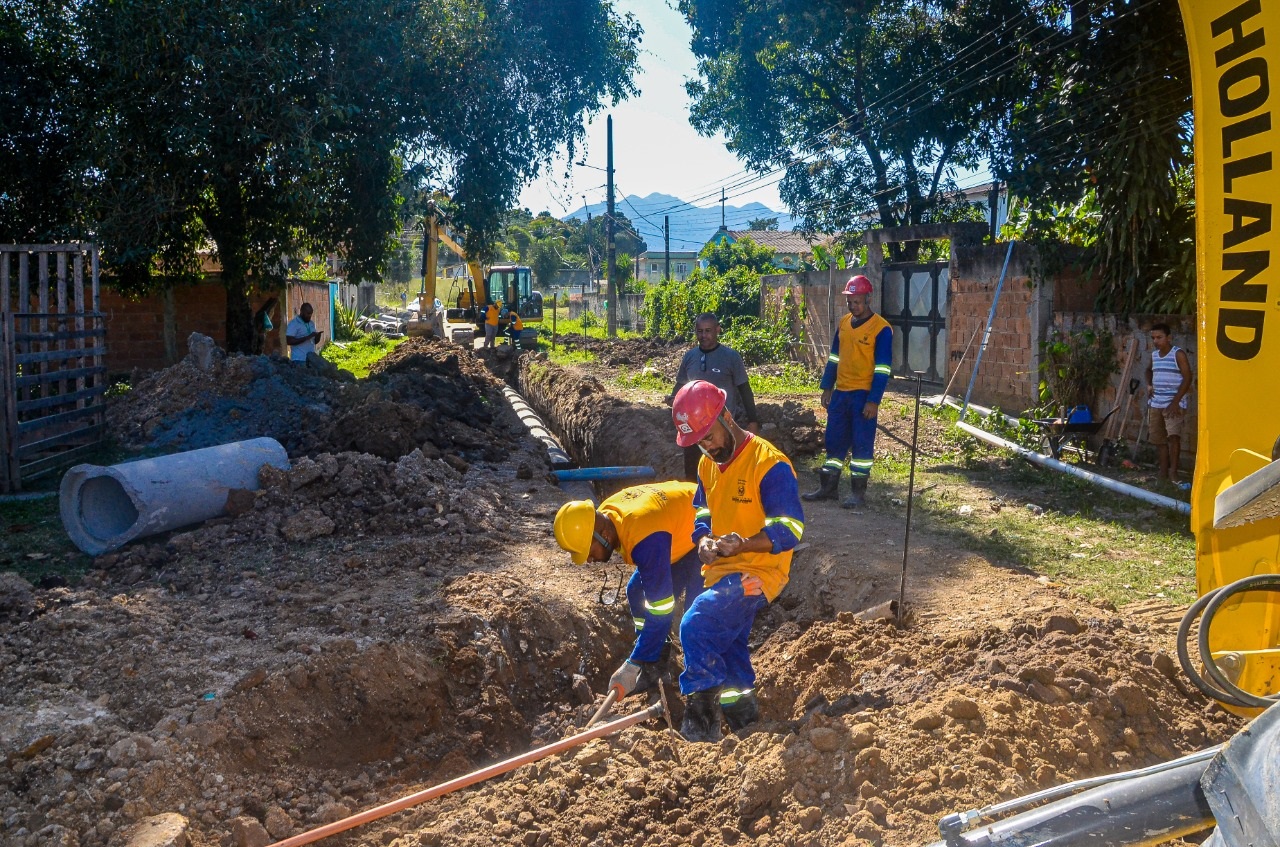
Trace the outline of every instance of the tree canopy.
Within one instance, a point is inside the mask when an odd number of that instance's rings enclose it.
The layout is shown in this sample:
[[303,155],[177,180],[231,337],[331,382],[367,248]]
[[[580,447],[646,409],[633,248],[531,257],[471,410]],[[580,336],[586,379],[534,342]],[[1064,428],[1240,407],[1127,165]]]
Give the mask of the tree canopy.
[[[536,0],[336,0],[314,5],[289,0],[68,0],[56,17],[67,22],[83,98],[61,112],[80,121],[81,158],[62,167],[92,200],[86,229],[102,244],[109,267],[127,289],[142,291],[155,284],[159,273],[171,280],[193,276],[203,247],[212,245],[228,289],[228,345],[245,350],[249,339],[248,287],[282,278],[284,256],[336,251],[356,279],[379,275],[393,248],[404,197],[440,189],[450,195],[449,215],[476,256],[493,255],[504,211],[557,150],[581,141],[583,116],[632,93],[640,30],[633,17],[616,15],[606,0],[570,0],[552,5]],[[18,9],[16,25],[30,31],[33,9]],[[36,37],[26,38],[29,51],[40,47]]]

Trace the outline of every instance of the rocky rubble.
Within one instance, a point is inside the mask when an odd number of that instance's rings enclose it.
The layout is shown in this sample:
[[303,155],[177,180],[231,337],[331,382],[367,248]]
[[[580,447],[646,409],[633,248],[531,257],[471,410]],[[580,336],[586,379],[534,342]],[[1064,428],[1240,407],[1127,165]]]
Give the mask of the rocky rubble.
[[208,355],[194,335],[192,353],[175,365],[137,381],[132,390],[109,405],[108,420],[115,435],[127,445],[175,450],[187,450],[267,435],[281,441],[291,457],[352,450],[394,460],[417,449],[432,457],[448,453],[467,459],[498,461],[517,446],[521,433],[518,423],[507,412],[499,391],[500,383],[480,363],[457,347],[431,338],[412,339],[394,349],[375,369],[368,380],[343,379],[333,366],[314,356],[305,366],[277,357]]

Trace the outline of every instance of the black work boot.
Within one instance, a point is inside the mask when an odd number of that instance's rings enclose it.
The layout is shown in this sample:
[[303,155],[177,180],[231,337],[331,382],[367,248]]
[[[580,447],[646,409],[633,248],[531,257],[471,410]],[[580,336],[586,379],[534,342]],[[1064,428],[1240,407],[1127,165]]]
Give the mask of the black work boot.
[[831,500],[837,499],[840,474],[839,470],[824,468],[819,468],[819,486],[816,490],[802,494],[802,499],[808,501]]
[[760,716],[759,704],[753,692],[748,692],[732,703],[722,705],[723,716],[731,731],[736,732],[758,721]]
[[680,732],[687,741],[694,742],[717,743],[721,737],[721,709],[719,699],[720,687],[692,693],[688,696]]
[[865,494],[869,478],[865,476],[851,476],[851,490],[849,496],[840,503],[842,507],[848,509],[860,509],[866,506]]

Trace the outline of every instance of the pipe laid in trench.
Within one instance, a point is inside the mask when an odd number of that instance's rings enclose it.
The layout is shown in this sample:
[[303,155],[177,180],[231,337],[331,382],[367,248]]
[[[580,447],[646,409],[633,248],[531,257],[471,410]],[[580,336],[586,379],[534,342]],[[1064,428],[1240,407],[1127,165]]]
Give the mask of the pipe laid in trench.
[[565,751],[591,740],[609,735],[649,719],[658,717],[663,711],[662,703],[658,702],[645,709],[567,738],[497,763],[430,788],[275,843],[269,847],[299,847],[379,819],[430,800],[508,772],[522,766]]
[[277,440],[264,437],[105,467],[85,464],[75,466],[64,475],[60,487],[60,512],[64,528],[77,547],[87,554],[98,555],[119,548],[133,540],[223,516],[229,492],[235,489],[258,490],[258,473],[265,464],[287,471],[290,465],[285,449]]
[[561,481],[582,481],[632,479],[653,479],[657,474],[652,466],[619,466],[617,467],[594,467],[552,471],[556,478]]
[[1060,471],[1084,480],[1114,492],[1183,514],[1190,514],[1190,504],[1173,498],[1151,492],[1080,468],[1043,455],[961,421],[955,424],[957,428],[991,445],[1012,451],[1028,461],[1056,471]]
[[535,438],[544,444],[553,465],[567,465],[572,463],[572,459],[554,434],[546,425],[525,398],[512,388],[504,386],[502,390],[505,397],[521,421]]

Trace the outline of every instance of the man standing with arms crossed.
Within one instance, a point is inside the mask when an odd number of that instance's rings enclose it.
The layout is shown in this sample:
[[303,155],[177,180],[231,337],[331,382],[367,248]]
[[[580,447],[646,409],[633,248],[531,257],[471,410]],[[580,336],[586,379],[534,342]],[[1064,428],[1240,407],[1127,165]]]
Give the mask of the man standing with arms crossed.
[[872,311],[870,304],[872,286],[867,277],[858,274],[848,281],[844,290],[848,312],[839,323],[820,385],[822,392],[821,403],[828,411],[825,439],[826,460],[819,471],[819,488],[802,496],[809,501],[837,499],[840,479],[846,455],[852,454],[849,460],[851,493],[840,505],[845,508],[862,508],[865,504],[865,494],[873,463],[878,409],[891,372],[893,330],[885,319]]
[[570,553],[573,564],[607,562],[617,549],[626,563],[635,567],[626,590],[637,638],[630,656],[609,680],[609,687],[618,691],[618,699],[653,686],[665,670],[669,649],[666,645],[676,602],[682,599],[686,608],[703,588],[699,562],[693,541],[695,484],[674,481],[630,487],[604,500],[598,508],[589,500],[571,501],[561,506],[554,520],[554,533],[559,546]]
[[491,348],[496,346],[496,339],[499,323],[499,308],[497,304],[490,302],[485,311],[484,336],[483,347]]
[[[721,345],[718,340],[722,330],[720,322],[715,314],[706,311],[695,319],[695,334],[699,344],[684,355],[679,366],[672,394],[666,399],[669,406],[678,391],[692,380],[708,381],[725,392],[729,411],[744,428],[753,433],[759,433],[758,418],[748,376],[741,355],[731,348]],[[695,445],[685,448],[685,481],[696,481],[698,464],[702,454]]]
[[722,716],[734,732],[759,719],[759,708],[754,692],[755,674],[750,661],[749,636],[756,614],[776,598],[788,581],[792,552],[804,533],[804,519],[795,472],[785,455],[764,439],[741,428],[726,407],[725,391],[699,379],[684,386],[673,400],[673,418],[680,447],[697,446],[704,455],[699,465],[694,538],[706,589],[689,605],[679,628],[686,666],[678,681],[687,701],[680,733],[689,741],[714,742],[720,739]]
[[1192,383],[1192,372],[1186,352],[1172,344],[1171,331],[1167,324],[1157,323],[1151,327],[1150,336],[1154,349],[1146,371],[1149,398],[1150,438],[1158,453],[1158,477],[1180,488],[1184,485],[1177,480],[1180,454],[1180,441],[1188,405],[1188,393]]

